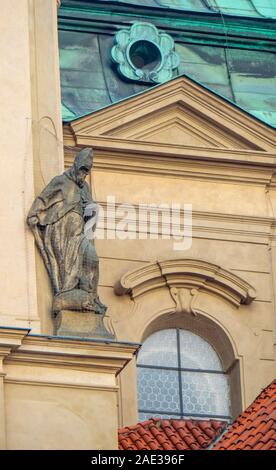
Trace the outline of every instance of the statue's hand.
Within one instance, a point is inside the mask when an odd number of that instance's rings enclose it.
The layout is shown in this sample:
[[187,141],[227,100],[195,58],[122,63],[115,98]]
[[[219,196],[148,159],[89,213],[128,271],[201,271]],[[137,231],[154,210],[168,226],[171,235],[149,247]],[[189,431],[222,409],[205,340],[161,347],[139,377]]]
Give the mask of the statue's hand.
[[38,226],[39,220],[37,216],[33,216],[29,218],[28,219],[28,226],[29,224],[30,228],[34,228],[37,224]]
[[84,215],[84,221],[86,224],[86,222],[94,217],[95,217],[96,213],[94,210],[92,213],[88,215]]

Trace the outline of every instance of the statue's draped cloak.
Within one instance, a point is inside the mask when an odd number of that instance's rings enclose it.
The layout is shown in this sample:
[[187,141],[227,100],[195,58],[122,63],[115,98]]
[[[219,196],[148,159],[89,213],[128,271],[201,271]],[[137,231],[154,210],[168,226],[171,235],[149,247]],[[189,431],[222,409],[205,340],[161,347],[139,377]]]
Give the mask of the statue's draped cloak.
[[84,235],[84,220],[83,215],[86,206],[93,202],[88,184],[85,181],[83,187],[79,187],[75,181],[74,169],[71,169],[61,175],[54,178],[45,188],[35,200],[28,214],[28,219],[35,216],[38,218],[38,234],[40,241],[44,247],[44,261],[46,259],[51,276],[54,290],[56,294],[73,289],[79,286],[81,276],[88,279],[87,283],[91,287],[86,290],[93,291],[93,279],[97,274],[96,266],[98,262],[98,258],[94,247]]

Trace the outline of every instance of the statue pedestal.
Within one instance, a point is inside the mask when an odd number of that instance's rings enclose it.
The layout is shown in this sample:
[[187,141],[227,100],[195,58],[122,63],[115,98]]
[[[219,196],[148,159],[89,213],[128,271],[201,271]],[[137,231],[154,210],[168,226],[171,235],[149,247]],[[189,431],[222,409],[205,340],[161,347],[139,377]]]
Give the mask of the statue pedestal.
[[104,325],[103,320],[103,315],[93,313],[89,311],[85,312],[65,310],[61,310],[54,318],[54,335],[59,336],[71,336],[85,338],[94,338],[111,339],[115,339],[113,335],[108,331]]

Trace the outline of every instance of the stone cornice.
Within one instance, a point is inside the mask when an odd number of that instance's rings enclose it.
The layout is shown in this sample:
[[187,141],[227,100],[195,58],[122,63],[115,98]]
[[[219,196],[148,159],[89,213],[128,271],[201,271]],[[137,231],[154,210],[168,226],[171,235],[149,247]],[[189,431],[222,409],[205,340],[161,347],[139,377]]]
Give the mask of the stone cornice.
[[11,351],[15,350],[21,346],[24,339],[30,333],[30,329],[9,327],[0,327],[0,348],[6,348]]
[[[274,160],[272,156],[270,160],[264,157],[265,165],[253,165],[252,161],[249,165],[245,165],[239,161],[238,154],[235,154],[236,162],[234,160],[223,163],[216,158],[212,161],[208,161],[205,154],[205,161],[198,159],[191,154],[189,159],[182,155],[176,156],[166,153],[160,154],[145,154],[137,150],[121,151],[116,152],[112,149],[97,149],[97,144],[100,142],[95,140],[94,165],[95,171],[100,170],[107,170],[121,173],[147,175],[155,175],[159,177],[165,177],[194,179],[213,181],[219,181],[226,183],[240,182],[245,184],[262,185],[266,185],[270,183],[272,175],[275,171]],[[74,157],[74,152],[65,149],[65,166],[68,167],[72,165]],[[227,157],[231,156],[228,152]]]
[[[207,212],[193,210],[192,215],[192,229],[194,237],[199,238],[208,236],[217,239],[227,239],[243,241],[247,240],[256,243],[268,243],[272,235],[272,230],[276,223],[274,217],[263,217],[211,212]],[[120,208],[120,204],[124,204],[128,207],[127,201],[118,202],[114,205],[115,215],[111,214],[109,218],[107,203],[103,201],[97,201],[104,210],[104,217],[99,216],[97,227],[102,229],[106,228],[110,221],[116,224],[121,220],[121,216],[116,216],[116,211]],[[161,240],[162,230],[166,229],[166,233],[173,237],[174,233],[174,229],[178,230],[178,226],[176,227],[171,223],[166,223],[160,216],[157,224],[156,222],[151,228],[155,233],[159,235]],[[131,228],[136,226],[137,232],[139,227],[140,232],[148,233],[149,228],[149,220],[146,220],[144,223],[140,221],[138,226],[136,217],[136,220],[129,214],[128,219]],[[180,225],[183,226],[185,213],[183,208],[179,211],[180,221]],[[139,214],[139,206],[134,204],[130,207],[134,209],[136,214]],[[173,215],[173,210],[169,209],[168,215]]]
[[[95,168],[113,171],[180,178],[207,179],[212,181],[241,182],[248,184],[269,184],[276,167],[275,138],[275,131],[230,103],[184,76],[140,94],[75,120],[64,127],[64,142],[69,148],[91,146],[95,151]],[[72,164],[73,152],[65,148],[65,159],[67,164]],[[175,142],[171,135],[178,136]]]
[[216,162],[235,164],[243,164],[253,166],[258,165],[275,167],[276,159],[276,154],[273,152],[265,152],[241,149],[232,149],[218,148],[210,149],[181,145],[177,145],[172,143],[166,144],[151,142],[143,142],[136,140],[131,140],[108,137],[96,137],[76,134],[76,138],[78,146],[90,146],[97,150],[110,151],[114,154],[116,151],[121,153],[121,155],[136,155],[145,159],[148,157],[172,157],[176,158],[180,161],[191,160],[210,162]]
[[120,388],[117,386],[97,386],[94,384],[84,383],[80,384],[80,383],[77,384],[73,382],[67,381],[64,383],[52,382],[41,379],[35,378],[29,380],[22,377],[10,377],[5,379],[5,383],[10,384],[30,385],[33,386],[41,386],[46,385],[47,387],[64,388],[66,385],[66,388],[70,388],[79,390],[80,389],[92,390],[108,392],[117,392]]
[[[198,291],[204,291],[218,295],[237,307],[241,304],[249,304],[256,298],[256,292],[254,288],[240,277],[226,270],[219,266],[202,260],[194,259],[174,259],[176,260],[159,261],[147,265],[125,274],[114,288],[116,294],[119,295],[129,294],[133,300],[137,300],[140,296],[160,288],[165,287],[169,288],[172,296],[178,303],[179,297],[179,291],[185,292],[190,297],[190,310],[193,311],[192,304],[193,297],[196,298]],[[181,302],[177,307],[181,309]]]
[[91,372],[102,372],[117,375],[133,357],[139,346],[134,344],[122,343],[112,341],[108,342],[92,340],[92,341],[75,338],[71,339],[70,338],[48,337],[36,335],[29,335],[29,330],[25,330],[13,328],[0,328],[0,352],[4,347],[6,352],[5,363],[7,365],[22,363],[26,365],[52,367],[61,367],[70,370],[85,370]]
[[121,130],[123,125],[128,127],[133,121],[146,116],[159,110],[165,109],[172,105],[183,106],[188,110],[202,116],[207,123],[215,120],[217,129],[228,129],[228,134],[232,134],[241,141],[249,142],[257,148],[263,149],[269,151],[275,155],[275,130],[264,124],[239,108],[233,104],[186,77],[179,78],[158,86],[108,107],[77,119],[71,122],[71,126],[74,134],[79,137],[89,134],[93,136],[109,136],[110,132],[114,133],[114,129],[118,129],[118,123]]

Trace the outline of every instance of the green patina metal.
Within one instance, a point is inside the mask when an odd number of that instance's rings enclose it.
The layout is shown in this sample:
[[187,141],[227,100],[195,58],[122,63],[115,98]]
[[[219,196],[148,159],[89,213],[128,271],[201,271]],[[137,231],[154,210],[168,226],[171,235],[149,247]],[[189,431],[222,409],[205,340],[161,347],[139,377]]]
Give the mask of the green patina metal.
[[276,18],[276,6],[274,0],[238,0],[234,2],[231,0],[209,0],[208,3],[214,8],[218,10],[223,14],[236,15],[246,16],[261,17]]
[[121,29],[115,36],[115,44],[111,50],[111,56],[117,67],[120,74],[127,79],[141,82],[154,83],[161,83],[171,79],[173,76],[173,70],[179,66],[179,56],[174,50],[174,42],[171,36],[163,32],[158,31],[156,27],[149,23],[141,22],[137,22],[127,29]]
[[[164,9],[160,8],[151,9],[145,8],[140,3],[136,6],[128,4],[120,8],[115,2],[79,2],[75,0],[64,0],[59,13],[59,28],[65,30],[106,33],[111,32],[115,33],[119,28],[130,26],[133,22],[142,20],[151,23],[160,29],[166,29],[172,36],[180,41],[194,43],[201,43],[211,45],[225,45],[243,48],[247,48],[276,51],[276,36],[275,21],[266,19],[246,18],[236,18],[225,16],[219,13],[213,14],[205,14],[193,12],[183,12],[167,10],[164,16]],[[102,8],[97,7],[101,4]]]
[[[160,5],[153,9],[145,17],[138,13],[143,2],[139,2],[139,7],[127,5],[121,6],[119,2],[63,0],[64,7],[60,9],[60,53],[63,113],[64,120],[70,120],[112,104],[146,90],[152,84],[126,80],[118,72],[116,66],[110,58],[116,32],[122,28],[127,29],[137,20],[151,21],[159,30],[172,36],[175,43],[175,49],[180,59],[179,64],[172,77],[184,74],[237,105],[272,126],[276,126],[276,63],[275,46],[276,33],[275,29],[276,21],[258,18],[235,18],[228,16],[226,27],[224,15],[194,13],[181,15],[175,10],[166,10],[166,15],[157,14],[151,12],[162,11]],[[95,11],[101,3],[104,8]],[[113,11],[111,4],[118,9]],[[144,12],[150,9],[144,7]]]
[[78,3],[82,5],[93,3],[113,5],[138,5],[152,9],[161,8],[166,9],[190,11],[203,13],[216,14],[217,12],[231,16],[245,16],[257,18],[276,18],[276,6],[274,0],[139,0],[139,2],[136,0],[97,0],[93,1],[85,0],[74,0],[74,3]]

